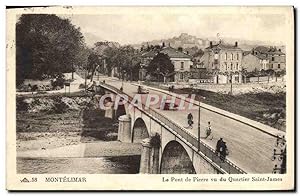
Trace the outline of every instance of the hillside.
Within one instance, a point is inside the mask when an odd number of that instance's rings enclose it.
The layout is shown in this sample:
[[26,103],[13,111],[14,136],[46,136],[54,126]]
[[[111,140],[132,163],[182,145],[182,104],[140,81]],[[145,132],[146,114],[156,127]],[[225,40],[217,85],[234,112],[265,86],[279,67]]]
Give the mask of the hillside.
[[[141,42],[143,43],[132,45],[136,48],[140,48],[142,45],[146,46],[147,44],[150,45],[160,45],[164,42],[166,45],[170,45],[171,47],[176,48],[181,47],[185,49],[188,48],[197,47],[203,49],[209,46],[210,41],[217,42],[217,38],[209,37],[204,37],[200,38],[196,36],[190,35],[186,33],[182,33],[178,36],[176,36],[172,38],[156,40]],[[246,40],[231,38],[225,37],[221,39],[226,43],[230,44],[234,44],[236,41],[239,43],[239,47],[244,50],[250,50],[255,47],[260,45],[271,46],[276,46],[284,49],[284,46],[274,43],[261,41],[251,40]]]

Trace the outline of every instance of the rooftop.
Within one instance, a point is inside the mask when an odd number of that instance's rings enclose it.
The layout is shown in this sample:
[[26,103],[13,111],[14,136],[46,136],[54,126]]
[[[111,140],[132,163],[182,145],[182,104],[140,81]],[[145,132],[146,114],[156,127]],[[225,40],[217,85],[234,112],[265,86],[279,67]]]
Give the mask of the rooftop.
[[217,44],[213,44],[206,48],[207,49],[212,49],[227,50],[241,50],[241,48],[239,48],[239,47],[235,45],[231,45],[223,43],[224,42],[220,42]]
[[166,54],[171,58],[191,58],[189,59],[193,58],[189,55],[174,48],[170,47],[165,47],[160,50],[161,51],[156,50],[152,50],[141,55],[144,57],[152,57],[152,58],[156,56],[158,52],[160,52]]
[[253,49],[260,52],[260,53],[267,54],[272,54],[270,55],[274,54],[278,54],[283,55],[285,54],[279,50],[281,49],[277,49],[276,47],[273,47],[259,46]]
[[243,56],[252,55],[258,58],[263,60],[268,59],[266,55],[267,54],[255,54],[257,55],[254,54],[250,51],[244,51],[243,54]]

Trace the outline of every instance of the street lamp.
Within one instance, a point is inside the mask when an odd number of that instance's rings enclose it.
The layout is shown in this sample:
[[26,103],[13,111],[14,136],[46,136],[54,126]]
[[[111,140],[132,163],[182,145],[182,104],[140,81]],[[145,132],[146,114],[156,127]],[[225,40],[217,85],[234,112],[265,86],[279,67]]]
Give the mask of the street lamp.
[[88,65],[87,63],[86,68],[84,71],[85,75],[85,93],[87,90],[87,72],[86,74]]
[[122,84],[121,89],[123,90],[124,79],[125,71],[124,69],[122,72]]
[[200,107],[201,102],[201,98],[204,99],[205,99],[205,97],[199,96],[199,100],[198,115],[198,150],[200,153],[200,114],[201,114],[200,110],[201,106]]

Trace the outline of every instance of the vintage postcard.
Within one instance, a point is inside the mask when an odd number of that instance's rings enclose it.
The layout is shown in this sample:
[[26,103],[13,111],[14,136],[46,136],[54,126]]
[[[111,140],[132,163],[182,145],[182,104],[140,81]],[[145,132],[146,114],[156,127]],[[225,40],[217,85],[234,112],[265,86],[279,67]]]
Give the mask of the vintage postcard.
[[237,190],[291,191],[295,189],[294,70],[294,8],[290,6],[273,6],[263,7],[235,6],[202,7],[198,6],[176,7],[113,7],[56,6],[52,7],[17,8],[7,7],[7,43],[6,47],[7,55],[7,108],[6,177],[8,190],[190,190],[198,191]]

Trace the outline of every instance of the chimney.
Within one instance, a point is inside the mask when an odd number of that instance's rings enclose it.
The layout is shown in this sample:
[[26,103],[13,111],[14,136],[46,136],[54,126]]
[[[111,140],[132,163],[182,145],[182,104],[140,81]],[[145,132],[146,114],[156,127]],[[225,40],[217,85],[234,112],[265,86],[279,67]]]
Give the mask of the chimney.
[[238,42],[236,41],[235,43],[235,47],[238,47]]
[[210,41],[210,47],[212,47],[212,41]]

